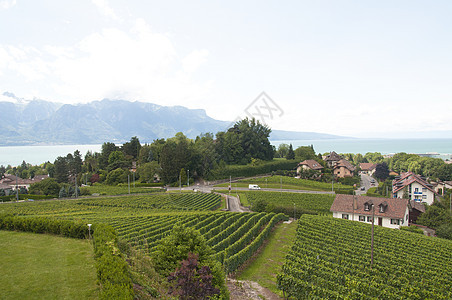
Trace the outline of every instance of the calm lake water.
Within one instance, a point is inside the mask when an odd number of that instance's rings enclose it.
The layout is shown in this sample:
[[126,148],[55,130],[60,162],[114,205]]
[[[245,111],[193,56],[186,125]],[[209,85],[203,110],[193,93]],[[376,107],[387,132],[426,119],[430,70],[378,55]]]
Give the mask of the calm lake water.
[[322,153],[334,151],[338,153],[359,153],[364,154],[368,152],[379,152],[382,154],[392,154],[402,152],[419,154],[434,153],[442,154],[440,158],[450,158],[450,154],[452,154],[452,139],[336,139],[332,140],[296,140],[272,141],[272,144],[278,147],[280,143],[292,144],[293,148],[295,149],[300,146],[304,146],[313,145],[314,149],[316,153]]
[[[294,149],[301,146],[313,145],[316,153],[323,153],[333,151],[340,153],[356,153],[379,152],[383,154],[391,154],[401,152],[421,154],[430,153],[439,153],[443,159],[451,159],[452,149],[452,139],[335,139],[333,140],[289,140],[271,141],[277,148],[280,143],[292,144]],[[21,164],[23,160],[34,165],[38,165],[47,161],[53,162],[59,156],[64,156],[77,150],[84,156],[88,150],[95,152],[100,152],[102,146],[100,145],[63,145],[41,146],[16,146],[0,147],[0,164],[5,166],[9,165],[16,166]]]

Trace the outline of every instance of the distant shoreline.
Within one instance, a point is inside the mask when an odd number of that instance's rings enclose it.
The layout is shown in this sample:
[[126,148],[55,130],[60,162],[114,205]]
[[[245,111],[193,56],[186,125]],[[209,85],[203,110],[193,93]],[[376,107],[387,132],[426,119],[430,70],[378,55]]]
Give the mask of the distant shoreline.
[[[344,139],[329,139],[307,140],[270,140],[271,144],[278,148],[280,143],[292,144],[294,149],[300,146],[313,146],[316,153],[325,153],[333,151],[340,153],[359,153],[364,154],[368,152],[378,152],[384,155],[389,155],[402,152],[424,156],[436,157],[445,160],[452,160],[452,139],[447,138],[443,139],[436,138],[426,139],[373,139],[348,138]],[[58,156],[64,156],[77,150],[84,156],[88,150],[95,152],[100,152],[102,144],[83,144],[79,145],[69,144],[56,144],[46,145],[40,144],[38,145],[16,145],[0,146],[0,165],[7,166],[7,165],[18,166],[24,161],[33,165],[38,165],[49,161],[53,163]],[[121,145],[121,143],[116,143],[116,145]]]

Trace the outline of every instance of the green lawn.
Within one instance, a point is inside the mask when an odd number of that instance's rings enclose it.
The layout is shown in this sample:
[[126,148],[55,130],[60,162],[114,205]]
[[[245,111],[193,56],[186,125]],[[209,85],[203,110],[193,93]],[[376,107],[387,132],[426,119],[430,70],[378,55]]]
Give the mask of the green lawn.
[[264,249],[258,256],[237,278],[241,280],[249,280],[257,282],[262,286],[267,288],[276,294],[282,296],[282,292],[277,289],[276,282],[276,275],[280,272],[286,256],[294,243],[296,233],[297,223],[293,221],[291,224],[281,223],[276,228],[270,235]]
[[20,232],[0,231],[0,272],[1,276],[0,285],[0,299],[98,299],[98,288],[96,284],[96,271],[92,245],[86,240],[80,240],[41,234],[36,234]]

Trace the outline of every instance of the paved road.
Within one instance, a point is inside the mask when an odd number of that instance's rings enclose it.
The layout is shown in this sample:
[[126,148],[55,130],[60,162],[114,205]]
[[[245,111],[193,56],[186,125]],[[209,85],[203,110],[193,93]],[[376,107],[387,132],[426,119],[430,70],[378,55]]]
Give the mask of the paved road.
[[[260,191],[264,191],[281,192],[301,193],[321,194],[334,194],[333,192],[329,191],[320,191],[302,190],[286,189],[266,188],[261,188]],[[232,190],[233,193],[235,190],[240,191],[255,191],[245,187],[234,187]],[[222,190],[227,189],[226,187],[213,187],[214,190]]]
[[362,190],[358,189],[356,192],[357,196],[358,195],[366,194],[368,189],[372,187],[377,186],[377,182],[375,181],[375,185],[372,185],[371,180],[376,180],[372,177],[370,176],[365,174],[361,174],[361,187],[363,187],[366,189]]
[[241,206],[238,198],[234,196],[230,196],[226,195],[228,200],[228,203],[229,211],[236,212],[242,212],[249,211]]

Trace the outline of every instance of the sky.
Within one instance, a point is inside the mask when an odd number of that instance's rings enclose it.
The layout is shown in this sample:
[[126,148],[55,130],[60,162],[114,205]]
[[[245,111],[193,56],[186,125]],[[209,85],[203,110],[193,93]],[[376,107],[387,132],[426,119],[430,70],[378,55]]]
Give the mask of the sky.
[[[41,99],[63,103],[85,103],[106,98],[148,102],[163,105],[205,109],[208,115],[219,120],[233,121],[246,116],[254,116],[274,129],[327,133],[345,136],[373,138],[398,137],[452,137],[452,17],[452,1],[419,1],[413,0],[347,1],[335,0],[303,1],[199,1],[39,0],[0,0],[0,94],[10,92],[23,99]],[[0,101],[9,99],[0,95]]]

